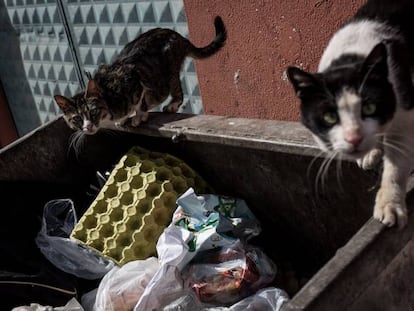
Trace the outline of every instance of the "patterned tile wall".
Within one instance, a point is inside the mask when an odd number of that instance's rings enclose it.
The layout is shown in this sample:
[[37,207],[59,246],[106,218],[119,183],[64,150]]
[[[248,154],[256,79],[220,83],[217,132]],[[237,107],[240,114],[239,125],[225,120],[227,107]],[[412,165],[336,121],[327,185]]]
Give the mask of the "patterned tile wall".
[[[0,65],[0,76],[3,82],[7,98],[20,135],[51,119],[55,118],[59,111],[53,100],[52,94],[60,93],[69,95],[78,88],[78,80],[73,73],[74,68],[64,30],[57,10],[55,1],[46,0],[5,0],[8,16],[2,21],[9,24],[9,31],[4,31],[5,41],[14,51],[13,55],[5,55]],[[0,9],[5,10],[3,2]],[[15,60],[10,62],[9,58]]]
[[[10,37],[14,38],[13,44],[14,52],[7,55],[0,54],[0,75],[20,134],[24,134],[35,127],[56,117],[60,112],[53,99],[54,94],[72,95],[80,90],[80,86],[71,52],[57,5],[56,0],[4,0],[0,5],[0,17],[5,17],[0,23],[0,37],[4,38],[3,42],[9,42]],[[94,71],[99,63],[109,63],[125,44],[141,33],[155,27],[172,28],[188,38],[188,32],[182,0],[157,1],[125,0],[121,1],[105,0],[68,0],[63,2],[66,7],[68,21],[78,53],[80,70]],[[194,64],[191,59],[187,59],[182,69],[181,79],[185,97],[183,111],[197,114],[203,111]],[[20,66],[21,70],[15,70]]]

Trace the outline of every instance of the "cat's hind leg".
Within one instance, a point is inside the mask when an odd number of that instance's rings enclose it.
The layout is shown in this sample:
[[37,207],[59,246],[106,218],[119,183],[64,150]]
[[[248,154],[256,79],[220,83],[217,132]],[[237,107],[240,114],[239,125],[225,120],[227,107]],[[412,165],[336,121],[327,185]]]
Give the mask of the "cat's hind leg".
[[176,113],[183,102],[183,93],[181,83],[179,76],[180,75],[176,75],[175,77],[171,79],[170,84],[170,91],[172,98],[170,102],[163,109],[164,112]]

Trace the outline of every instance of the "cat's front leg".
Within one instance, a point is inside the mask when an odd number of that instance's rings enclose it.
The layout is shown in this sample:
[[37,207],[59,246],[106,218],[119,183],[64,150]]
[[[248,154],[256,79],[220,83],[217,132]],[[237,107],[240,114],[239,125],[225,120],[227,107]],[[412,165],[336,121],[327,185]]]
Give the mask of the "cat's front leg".
[[365,170],[371,170],[375,168],[381,161],[383,157],[383,151],[380,147],[376,147],[370,151],[363,157],[359,159],[357,159],[357,163],[359,167]]
[[114,122],[114,125],[119,128],[125,127],[124,126],[126,123],[128,119],[128,117],[124,117]]
[[137,127],[142,122],[140,121],[146,122],[147,121],[149,116],[149,112],[147,111],[147,107],[145,101],[143,100],[140,104],[136,106],[135,110],[135,114],[132,118],[131,120],[131,124],[133,127]]
[[386,154],[384,157],[384,168],[381,182],[381,186],[377,194],[374,210],[374,218],[388,226],[394,226],[396,223],[401,229],[407,224],[408,214],[407,216],[406,197],[406,190],[409,173],[411,170],[410,164],[407,158],[399,157],[394,157]]
[[356,161],[358,166],[363,169],[366,170],[370,170],[375,169],[382,159],[384,154],[383,145],[383,138],[379,138],[374,148],[368,152],[365,156],[361,158]]
[[136,115],[133,118],[132,116],[131,124],[133,127],[137,127],[142,121],[145,122],[148,120],[149,112],[147,111],[137,111]]
[[147,91],[143,85],[144,88],[140,95],[138,99],[134,99],[136,103],[133,108],[134,110],[134,114],[130,116],[131,120],[131,125],[134,127],[138,127],[142,120],[143,122],[147,121],[149,113],[148,112],[148,105],[145,99],[146,94],[147,96]]

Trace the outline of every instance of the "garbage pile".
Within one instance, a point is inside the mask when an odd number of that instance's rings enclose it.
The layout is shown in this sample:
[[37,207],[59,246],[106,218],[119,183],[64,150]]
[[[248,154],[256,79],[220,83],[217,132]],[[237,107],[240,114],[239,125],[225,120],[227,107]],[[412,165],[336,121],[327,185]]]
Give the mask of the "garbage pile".
[[122,158],[109,175],[90,207],[78,221],[73,203],[70,199],[55,200],[47,203],[44,209],[43,224],[36,241],[43,254],[58,268],[79,278],[99,280],[99,287],[80,297],[73,298],[66,306],[49,307],[36,305],[17,307],[13,311],[34,310],[132,310],[136,311],[159,310],[167,311],[178,310],[232,310],[279,310],[282,304],[288,300],[288,296],[283,290],[269,286],[276,276],[277,268],[261,249],[251,244],[251,239],[261,233],[260,224],[248,207],[244,200],[215,194],[211,187],[183,161],[175,157],[134,147]]

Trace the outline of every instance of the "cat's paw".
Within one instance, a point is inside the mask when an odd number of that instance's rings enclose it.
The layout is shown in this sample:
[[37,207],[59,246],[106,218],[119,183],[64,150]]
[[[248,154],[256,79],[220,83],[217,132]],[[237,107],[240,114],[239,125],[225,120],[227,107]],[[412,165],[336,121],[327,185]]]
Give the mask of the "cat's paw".
[[180,105],[181,107],[182,101],[173,101],[175,102],[171,102],[163,108],[164,113],[165,112],[174,113],[178,112]]
[[373,217],[385,225],[389,227],[396,225],[401,229],[406,226],[408,219],[408,214],[406,206],[404,201],[402,202],[397,202],[392,200],[381,192],[381,188],[377,195],[376,203],[374,209]]
[[141,111],[135,115],[131,120],[131,124],[134,128],[135,127],[139,126],[141,122],[146,122],[148,119],[149,114],[150,113]]
[[141,118],[140,116],[136,116],[131,119],[131,125],[134,127],[140,126],[139,125],[141,122]]
[[147,121],[149,116],[149,112],[145,111],[145,112],[143,111],[141,115],[141,120],[142,122],[146,122]]
[[357,163],[359,167],[365,170],[370,170],[375,168],[380,162],[383,156],[383,152],[382,149],[381,149],[376,148],[372,150],[362,158],[358,159]]

